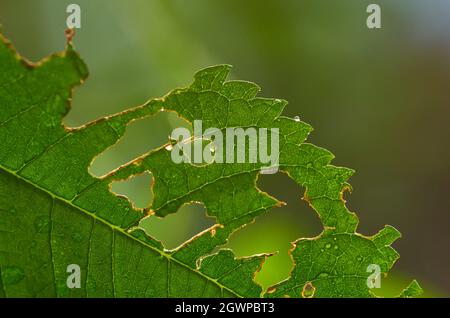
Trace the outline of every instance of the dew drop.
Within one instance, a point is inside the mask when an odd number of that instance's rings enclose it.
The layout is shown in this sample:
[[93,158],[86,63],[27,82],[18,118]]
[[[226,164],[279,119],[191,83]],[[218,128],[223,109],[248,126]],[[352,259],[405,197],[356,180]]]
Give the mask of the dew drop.
[[301,121],[299,116],[295,116],[294,119],[294,121],[299,122]]
[[334,248],[336,250],[340,247],[337,245],[335,245]]
[[163,112],[165,111],[165,108],[163,107],[161,107],[160,111]]
[[328,243],[324,246],[328,249],[332,246],[330,245],[332,244]]
[[171,144],[169,144],[165,146],[165,149],[169,151],[171,151],[173,149],[173,145]]

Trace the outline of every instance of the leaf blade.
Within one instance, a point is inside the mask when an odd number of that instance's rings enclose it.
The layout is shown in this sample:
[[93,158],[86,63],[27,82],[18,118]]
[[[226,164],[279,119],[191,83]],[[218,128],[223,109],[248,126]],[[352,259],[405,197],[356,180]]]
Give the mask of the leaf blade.
[[[305,198],[322,219],[325,230],[319,238],[297,241],[293,254],[296,266],[288,279],[272,288],[265,296],[305,296],[305,287],[316,283],[313,294],[320,297],[353,296],[373,296],[366,287],[362,267],[351,278],[346,276],[349,268],[355,268],[353,258],[346,257],[346,262],[322,284],[313,275],[327,272],[333,265],[333,255],[325,257],[310,252],[334,238],[345,247],[347,239],[356,241],[362,254],[381,265],[383,272],[387,272],[399,256],[389,245],[399,236],[394,228],[386,228],[372,238],[364,237],[356,233],[358,218],[346,208],[343,195],[353,170],[330,165],[333,155],[324,149],[304,142],[312,129],[308,124],[280,116],[287,102],[280,100],[255,97],[260,87],[250,82],[226,80],[231,67],[223,65],[207,68],[197,73],[191,86],[173,91],[161,99],[153,99],[143,105],[74,129],[65,128],[61,122],[68,110],[73,87],[82,83],[88,74],[87,68],[70,43],[64,52],[54,55],[35,65],[30,64],[18,56],[3,37],[0,42],[1,74],[10,74],[0,78],[0,134],[2,138],[0,149],[0,206],[3,219],[0,223],[0,265],[2,296],[115,297],[259,297],[264,293],[254,278],[268,254],[236,259],[230,250],[214,250],[227,242],[229,236],[281,202],[257,188],[256,183],[262,164],[213,164],[198,166],[187,163],[176,165],[163,145],[102,178],[95,178],[88,173],[88,167],[94,157],[115,143],[124,135],[127,125],[133,120],[154,115],[162,109],[176,112],[191,123],[198,118],[203,120],[204,129],[215,127],[223,131],[230,127],[253,128],[279,128],[281,138],[279,168],[306,189]],[[145,214],[164,216],[177,211],[182,205],[194,201],[204,202],[209,214],[216,217],[217,226],[199,234],[174,251],[165,250],[162,244],[136,227]],[[155,178],[153,205],[145,210],[135,209],[126,198],[114,195],[108,188],[112,181],[120,180],[150,170]],[[79,264],[82,271],[82,289],[68,289],[66,267],[73,262]],[[306,273],[298,264],[305,261],[303,248],[318,259],[319,269]],[[29,248],[33,244],[39,244],[38,253]],[[22,195],[17,200],[10,200],[18,193]],[[305,263],[312,268],[315,262]]]

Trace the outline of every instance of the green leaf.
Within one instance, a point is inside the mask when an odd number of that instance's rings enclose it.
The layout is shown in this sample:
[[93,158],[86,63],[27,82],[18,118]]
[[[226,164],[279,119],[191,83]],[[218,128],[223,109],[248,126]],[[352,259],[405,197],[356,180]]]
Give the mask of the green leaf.
[[[333,155],[326,150],[304,142],[312,129],[308,124],[280,115],[287,103],[282,100],[255,97],[260,88],[253,83],[241,81],[225,81],[231,68],[225,64],[198,71],[191,86],[173,91],[163,98],[150,100],[143,105],[90,123],[73,130],[62,125],[62,119],[68,112],[73,87],[82,83],[88,74],[86,66],[69,42],[65,51],[51,56],[37,64],[31,64],[17,55],[3,36],[0,45],[0,283],[0,296],[16,297],[303,297],[373,296],[366,284],[369,274],[366,270],[369,264],[379,264],[382,273],[387,273],[399,256],[389,245],[399,237],[399,232],[388,226],[371,238],[356,233],[358,218],[346,209],[343,193],[349,186],[346,180],[354,173],[350,169],[331,166]],[[124,135],[127,125],[134,120],[155,115],[161,111],[174,111],[191,123],[200,118],[203,122],[203,130],[214,127],[224,130],[231,127],[279,128],[280,142],[280,171],[288,175],[306,190],[304,197],[318,214],[325,228],[319,237],[295,241],[292,256],[295,265],[289,278],[266,291],[253,281],[254,276],[270,253],[237,259],[231,250],[221,248],[233,232],[254,221],[256,217],[283,203],[257,188],[256,181],[263,165],[259,163],[214,163],[203,165],[172,162],[170,146],[175,141],[151,151],[101,178],[94,177],[87,171],[92,159],[114,144]],[[143,217],[165,216],[176,212],[183,204],[202,201],[210,216],[216,217],[216,225],[194,237],[175,250],[166,250],[160,242],[145,233],[138,225]],[[112,182],[129,178],[149,170],[154,177],[153,204],[145,209],[135,209],[126,197],[114,195],[109,189]],[[81,288],[67,288],[67,266],[71,264],[79,264],[81,271]],[[416,295],[420,289],[418,285],[403,292],[408,296]]]
[[413,280],[401,293],[399,297],[404,298],[409,298],[414,297],[423,293],[423,289],[420,286],[416,280]]

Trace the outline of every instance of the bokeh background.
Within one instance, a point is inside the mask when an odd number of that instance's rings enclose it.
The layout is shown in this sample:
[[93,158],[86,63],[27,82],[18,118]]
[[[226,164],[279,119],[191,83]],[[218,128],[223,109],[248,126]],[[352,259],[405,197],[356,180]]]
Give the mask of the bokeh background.
[[[111,114],[143,103],[150,98],[163,96],[171,89],[190,85],[194,73],[202,67],[225,63],[233,65],[232,78],[250,80],[262,86],[261,96],[287,99],[289,103],[284,114],[299,117],[316,128],[308,140],[332,151],[336,156],[334,164],[353,168],[358,172],[349,180],[355,190],[346,196],[349,208],[360,217],[359,233],[372,235],[388,223],[402,231],[403,237],[393,245],[402,256],[388,277],[383,279],[379,295],[394,296],[413,278],[417,278],[426,291],[425,296],[450,296],[450,217],[449,212],[450,143],[450,1],[442,0],[353,1],[301,0],[242,1],[234,0],[128,0],[77,0],[82,12],[82,26],[73,42],[92,72],[86,83],[75,91],[72,110],[65,119],[65,125],[75,127],[102,116]],[[303,190],[284,175],[261,176],[258,186],[288,203],[285,207],[272,210],[232,236],[228,244],[240,256],[277,251],[256,278],[264,287],[286,278],[292,265],[288,252],[291,241],[301,237],[313,237],[322,231],[317,215],[301,200]],[[49,54],[63,49],[67,5],[75,1],[55,0],[0,0],[0,21],[3,33],[11,39],[20,53],[34,62]],[[96,158],[90,169],[94,175],[101,176],[131,159],[165,143],[172,128],[186,124],[174,115],[163,113],[130,125],[126,135],[120,142]],[[190,205],[163,219],[144,220],[142,224],[150,234],[161,240],[167,248],[174,248],[190,237],[214,223],[201,205]],[[147,206],[151,201],[150,174],[112,185],[115,192],[128,195],[137,207]],[[366,6],[374,1],[382,7],[382,30],[369,30],[366,26]]]

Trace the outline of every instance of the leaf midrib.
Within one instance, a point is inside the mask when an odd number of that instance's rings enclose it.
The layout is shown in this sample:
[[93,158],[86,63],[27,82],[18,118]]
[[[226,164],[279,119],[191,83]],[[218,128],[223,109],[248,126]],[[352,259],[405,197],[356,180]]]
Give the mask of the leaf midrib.
[[114,231],[119,232],[129,238],[158,253],[163,257],[164,257],[170,262],[172,261],[184,267],[191,271],[196,273],[221,288],[241,298],[244,297],[226,286],[221,284],[216,280],[178,260],[171,255],[148,244],[131,235],[125,230],[99,217],[95,214],[74,204],[70,201],[57,195],[26,178],[7,168],[0,164],[0,168],[7,173],[39,190],[44,192],[49,195],[55,200],[58,200],[84,213],[109,227]]

